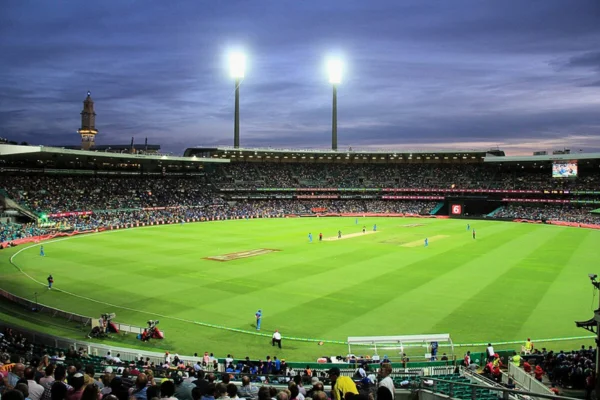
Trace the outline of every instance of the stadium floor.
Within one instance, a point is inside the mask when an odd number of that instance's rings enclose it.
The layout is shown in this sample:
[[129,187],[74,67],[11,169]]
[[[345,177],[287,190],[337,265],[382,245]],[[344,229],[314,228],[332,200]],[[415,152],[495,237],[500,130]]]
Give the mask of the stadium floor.
[[[315,342],[291,341],[286,336],[341,342],[349,336],[449,333],[456,344],[586,336],[586,332],[575,327],[574,321],[589,319],[596,304],[587,275],[594,271],[600,231],[553,226],[486,221],[380,218],[338,218],[301,218],[225,221],[142,228],[82,236],[44,243],[46,257],[39,257],[39,245],[0,252],[0,287],[30,299],[37,290],[40,303],[89,316],[115,311],[118,321],[143,326],[148,319],[159,319],[166,336],[164,342],[141,343],[131,339],[125,344],[155,350],[159,348],[188,354],[207,351],[255,357],[269,354],[293,360],[311,360],[319,356],[346,353],[346,346],[328,342],[321,348]],[[262,336],[199,326],[196,321],[255,333],[254,312],[263,309]],[[271,347],[268,335],[278,328],[284,336],[282,351]],[[55,277],[55,288],[51,292],[43,287],[48,273]],[[319,242],[320,231],[325,239],[337,236],[338,230],[352,238]],[[21,273],[7,261],[15,251],[14,263],[30,276]],[[376,223],[379,233],[362,235],[363,225],[370,232]],[[475,240],[466,227],[468,223],[478,232]],[[591,339],[571,342],[593,344]],[[313,244],[308,241],[309,231],[313,236]],[[429,247],[422,244],[429,237]]]

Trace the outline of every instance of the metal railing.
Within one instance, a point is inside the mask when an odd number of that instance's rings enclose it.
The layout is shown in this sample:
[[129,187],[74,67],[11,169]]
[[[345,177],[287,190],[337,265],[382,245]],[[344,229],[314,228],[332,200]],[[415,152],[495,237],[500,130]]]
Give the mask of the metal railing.
[[516,366],[512,363],[508,363],[508,374],[513,377],[513,380],[520,385],[520,386],[533,393],[543,395],[554,394],[547,386],[542,383],[538,381],[532,376],[526,372],[521,368]]
[[[458,388],[468,388],[469,396],[472,400],[476,400],[478,396],[478,391],[482,390],[501,393],[500,397],[506,400],[510,399],[510,395],[521,396],[527,396],[531,397],[532,392],[530,392],[498,387],[491,387],[483,385],[470,383],[456,382],[438,378],[429,377],[426,379],[420,381],[418,389],[430,391],[433,393],[440,393],[441,391],[437,389],[439,384],[448,384],[448,390],[442,393],[451,397],[455,397],[455,394]],[[551,392],[548,394],[535,394],[537,398],[547,399],[576,400],[575,398],[560,396]],[[427,385],[424,381],[432,381],[433,385]],[[461,398],[465,398],[463,395]]]

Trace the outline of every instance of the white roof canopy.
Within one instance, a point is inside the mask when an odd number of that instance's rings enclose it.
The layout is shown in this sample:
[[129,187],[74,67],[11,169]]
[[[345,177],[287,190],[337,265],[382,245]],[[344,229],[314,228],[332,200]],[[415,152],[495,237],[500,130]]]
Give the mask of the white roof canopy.
[[348,344],[362,344],[366,345],[371,344],[386,344],[409,343],[435,342],[446,341],[451,341],[449,334],[425,334],[423,335],[410,335],[388,336],[379,336],[357,337],[348,337],[347,340]]
[[386,336],[375,336],[353,337],[348,337],[347,341],[349,354],[351,354],[351,345],[368,346],[373,346],[372,348],[377,355],[377,352],[378,345],[381,349],[398,349],[403,350],[405,345],[416,344],[414,343],[428,344],[432,342],[449,342],[453,354],[454,349],[452,341],[449,334],[423,334],[419,335],[408,335]]

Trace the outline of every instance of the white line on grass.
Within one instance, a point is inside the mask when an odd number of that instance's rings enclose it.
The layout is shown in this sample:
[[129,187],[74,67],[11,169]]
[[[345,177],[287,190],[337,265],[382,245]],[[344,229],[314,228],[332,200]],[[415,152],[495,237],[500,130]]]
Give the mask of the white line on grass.
[[[121,309],[137,313],[140,313],[166,319],[208,327],[241,333],[251,334],[259,336],[271,337],[271,335],[262,333],[233,328],[201,322],[189,320],[177,317],[150,312],[117,305],[95,299],[70,292],[57,288],[57,290],[68,295],[107,306]],[[11,256],[9,260],[11,264],[27,277],[39,285],[46,286],[46,284],[37,280],[21,269],[18,265],[14,263],[14,257],[26,250],[38,246],[38,244],[33,244],[20,249]],[[109,231],[97,232],[50,240],[42,243],[54,243],[79,237],[86,237],[106,233],[124,231],[122,230],[107,230]],[[287,337],[286,339],[305,341],[322,341],[330,343],[343,343],[345,342],[318,339],[296,338]],[[156,225],[154,226],[138,227],[135,229],[146,228],[154,228],[163,226],[165,225]]]

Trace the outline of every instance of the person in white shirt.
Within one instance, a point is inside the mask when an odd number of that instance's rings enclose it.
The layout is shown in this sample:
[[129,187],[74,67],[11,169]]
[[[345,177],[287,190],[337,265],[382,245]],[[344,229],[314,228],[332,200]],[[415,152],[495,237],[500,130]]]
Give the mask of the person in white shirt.
[[494,349],[491,343],[488,343],[488,348],[487,346],[486,352],[488,357],[488,361],[490,361],[494,359],[495,353]]
[[362,364],[361,364],[357,370],[356,372],[358,376],[361,379],[365,378],[367,375],[365,370]]
[[114,363],[119,364],[122,362],[120,358],[120,354],[117,354],[116,356],[112,358],[112,360]]
[[234,360],[232,356],[230,355],[232,354],[227,354],[227,357],[225,359],[225,364],[226,366],[233,363]]
[[395,396],[395,390],[394,383],[390,375],[392,371],[392,367],[390,363],[383,363],[380,367],[379,372],[380,378],[378,386],[380,388],[387,388],[391,393],[392,398],[396,397]]
[[111,362],[113,359],[113,358],[110,351],[108,351],[106,357],[105,355],[105,359],[107,362]]
[[167,351],[165,354],[165,363],[166,363],[170,364],[171,362],[171,356],[169,352]]
[[29,367],[25,369],[24,376],[27,380],[28,387],[29,391],[29,399],[34,400],[40,400],[44,392],[44,387],[36,382],[34,381],[35,375],[35,371],[33,368]]
[[282,346],[281,345],[282,337],[278,330],[275,330],[275,331],[272,338],[272,346],[275,346],[276,342],[281,350]]

